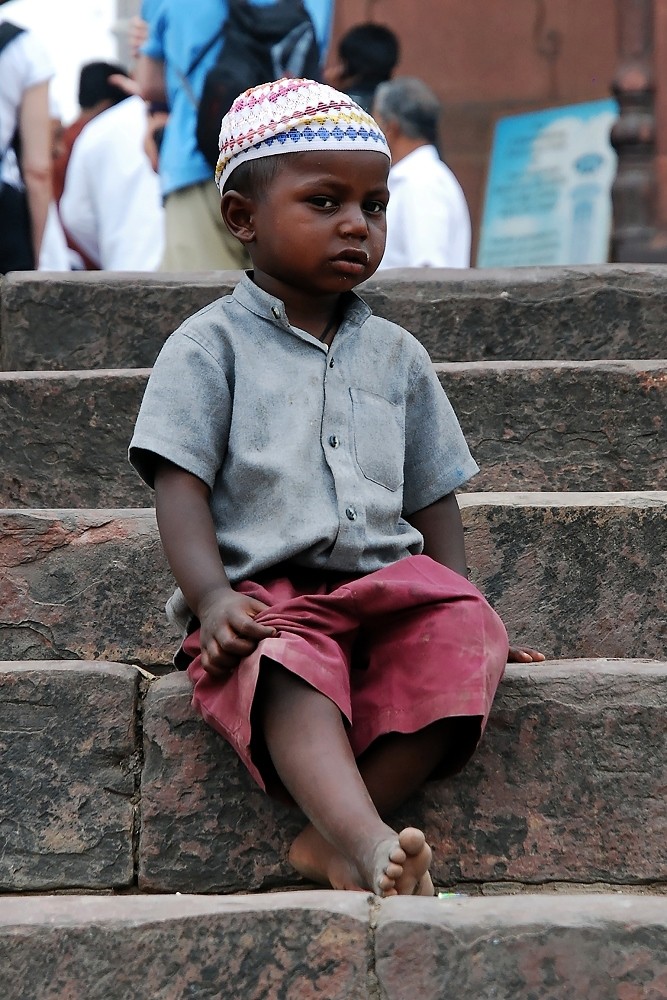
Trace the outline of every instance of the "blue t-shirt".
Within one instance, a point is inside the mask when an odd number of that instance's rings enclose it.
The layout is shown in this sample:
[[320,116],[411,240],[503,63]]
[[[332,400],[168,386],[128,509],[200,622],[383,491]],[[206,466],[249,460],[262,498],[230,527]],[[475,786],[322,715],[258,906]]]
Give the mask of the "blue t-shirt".
[[[190,95],[181,78],[200,52],[221,29],[228,14],[228,0],[200,0],[186,5],[180,0],[143,0],[142,15],[149,24],[149,36],[142,50],[148,56],[165,64],[165,79],[170,115],[165,131],[160,156],[159,170],[163,195],[208,180],[212,180],[211,167],[198,149],[195,136],[196,122],[196,105],[201,95],[206,75],[215,62],[223,42],[222,38],[206,55],[188,78]],[[304,0],[304,4],[313,22],[323,59],[329,42],[334,0]],[[269,5],[275,0],[250,0],[257,6]]]

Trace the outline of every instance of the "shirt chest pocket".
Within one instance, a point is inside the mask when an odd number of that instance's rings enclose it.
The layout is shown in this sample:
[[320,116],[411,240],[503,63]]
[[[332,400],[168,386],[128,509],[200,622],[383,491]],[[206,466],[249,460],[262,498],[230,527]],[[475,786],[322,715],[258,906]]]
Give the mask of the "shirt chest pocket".
[[369,391],[351,387],[350,392],[352,404],[354,443],[356,460],[365,478],[391,491],[397,491],[402,486],[405,449],[405,433],[403,409],[385,398]]

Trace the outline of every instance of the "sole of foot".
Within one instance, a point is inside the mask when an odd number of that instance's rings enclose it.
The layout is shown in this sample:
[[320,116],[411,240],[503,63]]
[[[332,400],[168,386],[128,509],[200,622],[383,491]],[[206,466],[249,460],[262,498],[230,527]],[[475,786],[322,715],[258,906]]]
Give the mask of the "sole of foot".
[[434,895],[434,889],[429,870],[432,858],[432,852],[425,839],[424,833],[417,828],[407,827],[399,833],[399,845],[405,854],[406,859],[402,866],[403,870],[401,875],[395,882],[396,891],[400,895]]

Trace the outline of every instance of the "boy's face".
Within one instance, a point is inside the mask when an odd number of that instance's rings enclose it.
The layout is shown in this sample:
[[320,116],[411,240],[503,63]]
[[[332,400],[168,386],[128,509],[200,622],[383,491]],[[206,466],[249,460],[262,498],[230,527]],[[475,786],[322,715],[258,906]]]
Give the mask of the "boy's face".
[[372,275],[380,263],[385,248],[388,158],[375,150],[306,152],[293,158],[278,173],[265,193],[253,201],[251,224],[254,236],[248,246],[255,271],[255,280],[261,284],[262,273],[269,277],[276,294],[282,294],[276,284],[310,294],[331,295],[349,290]]

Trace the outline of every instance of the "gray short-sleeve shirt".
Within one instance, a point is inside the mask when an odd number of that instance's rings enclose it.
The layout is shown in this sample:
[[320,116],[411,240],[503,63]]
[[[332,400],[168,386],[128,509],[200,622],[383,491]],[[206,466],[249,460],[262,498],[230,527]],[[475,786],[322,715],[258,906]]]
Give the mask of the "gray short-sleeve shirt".
[[164,345],[149,379],[130,446],[130,461],[151,487],[156,457],[163,457],[202,479],[211,489],[210,505],[222,558],[232,584],[287,560],[305,567],[364,573],[374,571],[422,549],[423,538],[404,518],[455,490],[478,471],[451,406],[433,370],[429,356],[417,340],[399,326],[372,315],[366,304],[351,293],[344,319],[330,347],[289,324],[282,302],[262,291],[245,274],[231,295],[220,299],[185,321]]

